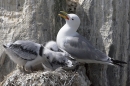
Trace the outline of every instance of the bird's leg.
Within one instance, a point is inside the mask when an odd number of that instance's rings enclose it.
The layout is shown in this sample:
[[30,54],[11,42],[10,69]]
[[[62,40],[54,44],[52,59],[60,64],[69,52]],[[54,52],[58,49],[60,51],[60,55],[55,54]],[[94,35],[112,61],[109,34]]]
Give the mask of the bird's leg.
[[26,66],[22,66],[22,72],[26,72],[25,67]]
[[33,68],[31,62],[30,61],[26,63],[24,67],[25,71],[28,72],[33,72]]

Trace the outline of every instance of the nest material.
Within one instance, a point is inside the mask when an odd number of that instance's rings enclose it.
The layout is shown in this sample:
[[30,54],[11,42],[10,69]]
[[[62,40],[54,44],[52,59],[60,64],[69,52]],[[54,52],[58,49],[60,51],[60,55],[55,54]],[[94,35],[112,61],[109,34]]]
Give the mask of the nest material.
[[34,73],[27,74],[27,73],[20,72],[19,70],[16,70],[14,71],[8,75],[5,79],[1,84],[0,86],[90,86],[87,84],[90,84],[90,82],[86,80],[85,76],[82,74],[82,70],[80,73],[76,72],[74,72],[68,71],[68,72],[64,70],[48,71],[44,72],[42,71],[38,71]]

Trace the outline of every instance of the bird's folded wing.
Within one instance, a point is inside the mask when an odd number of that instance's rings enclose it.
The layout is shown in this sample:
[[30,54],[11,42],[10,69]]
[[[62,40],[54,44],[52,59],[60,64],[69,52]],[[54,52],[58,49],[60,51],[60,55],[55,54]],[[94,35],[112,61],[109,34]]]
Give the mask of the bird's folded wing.
[[67,37],[65,42],[64,45],[66,51],[74,57],[78,59],[90,60],[103,61],[107,61],[108,59],[108,55],[107,57],[104,53],[97,49],[92,46],[89,41],[88,42],[85,38],[78,34],[78,35],[70,37]]
[[19,56],[23,59],[28,60],[32,60],[36,58],[39,53],[39,50],[41,45],[30,41],[24,41],[21,40],[17,41],[10,46],[10,49]]

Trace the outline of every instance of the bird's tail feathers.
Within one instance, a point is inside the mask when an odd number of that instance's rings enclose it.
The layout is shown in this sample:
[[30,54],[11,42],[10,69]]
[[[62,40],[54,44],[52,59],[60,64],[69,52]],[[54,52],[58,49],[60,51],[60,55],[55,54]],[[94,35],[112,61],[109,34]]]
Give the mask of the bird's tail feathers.
[[123,67],[122,64],[126,64],[128,63],[123,61],[111,59],[113,64],[118,65],[118,66]]

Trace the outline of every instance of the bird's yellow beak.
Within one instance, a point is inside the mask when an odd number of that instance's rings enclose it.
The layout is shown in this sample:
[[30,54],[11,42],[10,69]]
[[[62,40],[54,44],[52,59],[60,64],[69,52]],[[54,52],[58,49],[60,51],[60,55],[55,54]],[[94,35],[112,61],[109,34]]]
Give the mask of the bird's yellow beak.
[[58,13],[59,16],[64,18],[65,19],[69,20],[68,14],[64,11],[60,11],[59,15]]

